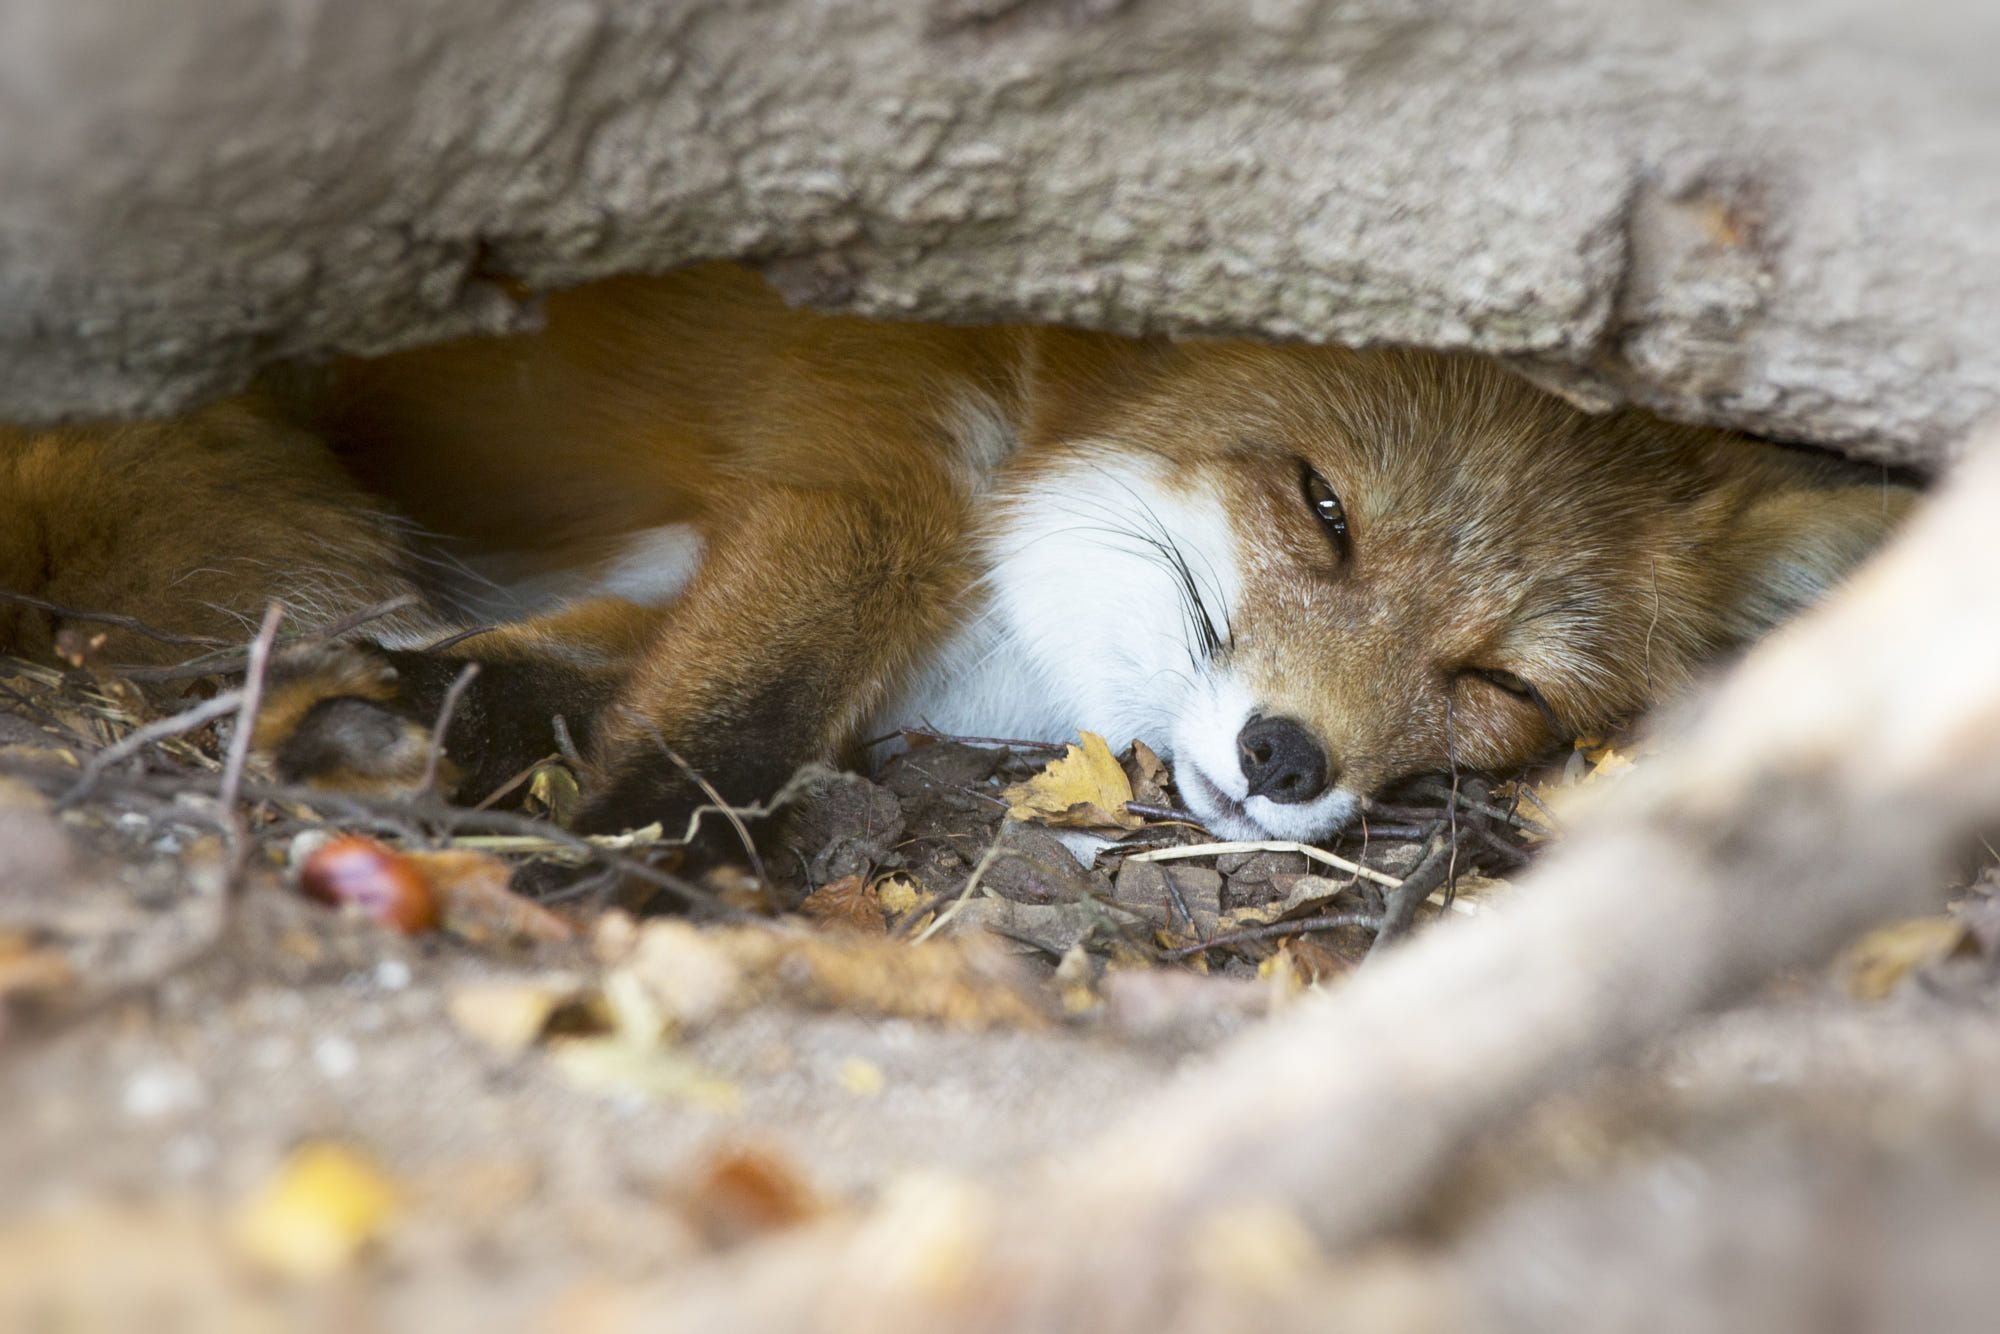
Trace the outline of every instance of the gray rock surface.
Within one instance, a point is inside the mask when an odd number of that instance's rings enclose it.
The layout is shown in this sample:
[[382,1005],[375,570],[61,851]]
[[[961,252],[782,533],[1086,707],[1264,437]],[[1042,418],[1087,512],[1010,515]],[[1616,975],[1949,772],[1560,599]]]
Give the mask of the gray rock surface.
[[1585,401],[1637,400],[1676,415],[1831,443],[1883,460],[1940,460],[2000,396],[2000,6],[1969,0],[1602,0],[676,0],[171,0],[11,0],[0,8],[0,414],[19,418],[160,411],[231,387],[273,358],[381,348],[533,320],[502,277],[539,287],[719,255],[755,257],[798,300],[898,317],[1067,320],[1110,328],[1416,343],[1487,350]]

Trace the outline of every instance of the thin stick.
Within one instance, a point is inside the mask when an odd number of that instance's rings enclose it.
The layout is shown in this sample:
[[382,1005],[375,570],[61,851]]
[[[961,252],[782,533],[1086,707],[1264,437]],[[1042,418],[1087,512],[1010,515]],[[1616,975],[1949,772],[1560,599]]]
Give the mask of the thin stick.
[[559,752],[553,752],[528,764],[497,786],[480,801],[470,808],[476,811],[487,810],[526,781],[542,766],[559,761],[563,758]]
[[1202,821],[1190,812],[1172,807],[1132,801],[1124,804],[1127,811],[1144,819],[1167,822],[1183,825],[1205,834],[1210,832]]
[[[452,842],[458,846],[496,853],[533,854],[677,846],[662,836],[659,824],[653,823],[638,829],[619,834],[560,837],[540,834],[481,834],[453,836]],[[579,842],[588,846],[579,849]]]
[[1456,849],[1451,840],[1434,836],[1423,856],[1398,889],[1390,894],[1369,957],[1373,958],[1407,934],[1421,904],[1434,897],[1440,898],[1442,906],[1465,911],[1450,892],[1448,879]]
[[162,630],[134,617],[120,614],[80,610],[17,592],[0,589],[0,600],[34,608],[68,619],[105,624],[130,631],[162,643],[194,647],[215,648],[228,646],[228,641],[210,637],[184,635]]
[[982,747],[1004,748],[1037,752],[1058,752],[1066,750],[1069,743],[1056,743],[1024,739],[963,735],[946,733],[930,727],[901,727],[892,732],[864,741],[862,746],[870,748],[893,741],[904,736],[920,736],[935,741]]
[[1161,957],[1169,961],[1179,960],[1211,949],[1288,935],[1294,935],[1353,926],[1379,928],[1382,918],[1372,914],[1355,912],[1343,912],[1286,922],[1274,923],[1229,933],[1204,942],[1177,948],[1163,953]]
[[1160,861],[1248,852],[1287,852],[1296,853],[1390,889],[1400,887],[1402,880],[1313,846],[1293,841],[1272,840],[1268,841],[1226,841],[1157,849],[1128,855],[1126,861]]
[[966,904],[982,892],[981,882],[986,871],[1003,851],[999,835],[996,835],[972,871],[959,895],[919,933],[912,940],[912,944],[921,944],[941,929],[961,911]]
[[217,718],[240,711],[244,701],[245,691],[232,689],[174,715],[159,719],[133,730],[118,741],[92,755],[73,784],[55,803],[58,809],[66,808],[90,794],[107,770],[157,742],[192,731]]
[[[647,728],[658,746],[689,780],[696,784],[708,799],[712,809],[722,814],[733,828],[759,881],[768,881],[762,861],[747,827],[738,811],[727,803],[718,791],[668,744],[657,729],[648,724]],[[704,808],[697,808],[691,818],[685,842],[693,843]]]
[[582,756],[573,739],[565,717],[560,713],[554,713],[550,719],[552,733],[557,744],[560,756],[578,770],[582,770],[586,767]]
[[460,700],[480,670],[479,663],[467,662],[461,669],[446,692],[434,723],[418,788],[420,792],[429,793],[433,790],[442,756],[447,729]]
[[[247,660],[245,685],[240,693],[240,702],[218,794],[218,800],[225,811],[233,811],[236,806],[258,711],[261,704],[269,658],[278,626],[284,614],[283,604],[273,601],[267,607],[257,636],[250,646]],[[240,851],[247,856],[247,846]]]

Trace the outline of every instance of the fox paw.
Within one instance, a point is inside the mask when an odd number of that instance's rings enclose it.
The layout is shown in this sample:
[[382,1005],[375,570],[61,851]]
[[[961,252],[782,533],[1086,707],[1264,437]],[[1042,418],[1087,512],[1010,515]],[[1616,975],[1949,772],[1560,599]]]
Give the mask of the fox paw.
[[384,652],[365,645],[345,644],[311,650],[279,660],[270,670],[252,736],[253,748],[284,782],[326,790],[373,795],[414,795],[428,780],[446,792],[455,787],[459,773],[442,753],[434,758],[433,721],[424,718],[408,687],[407,673]]

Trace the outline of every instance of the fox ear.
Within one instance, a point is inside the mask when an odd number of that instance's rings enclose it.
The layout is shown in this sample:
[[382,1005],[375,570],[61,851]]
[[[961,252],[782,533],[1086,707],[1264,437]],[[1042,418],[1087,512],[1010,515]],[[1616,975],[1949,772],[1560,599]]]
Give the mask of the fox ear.
[[1800,467],[1789,480],[1756,495],[1735,519],[1727,561],[1737,574],[1726,616],[1731,629],[1744,642],[1757,638],[1819,600],[1851,570],[1879,548],[1920,497],[1916,487],[1885,480],[1858,480],[1859,470],[1833,462],[1827,468]]

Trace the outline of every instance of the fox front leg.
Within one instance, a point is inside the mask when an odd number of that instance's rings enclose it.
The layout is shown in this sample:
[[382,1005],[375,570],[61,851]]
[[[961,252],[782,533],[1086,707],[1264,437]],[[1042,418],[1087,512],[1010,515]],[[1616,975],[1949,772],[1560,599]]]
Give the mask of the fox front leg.
[[734,505],[726,529],[712,531],[703,564],[599,723],[594,757],[599,787],[583,818],[586,829],[609,832],[659,820],[676,830],[712,792],[734,806],[772,796],[802,764],[833,757],[885,695],[952,623],[972,578],[961,500],[940,494],[927,504],[904,495],[779,487]]

